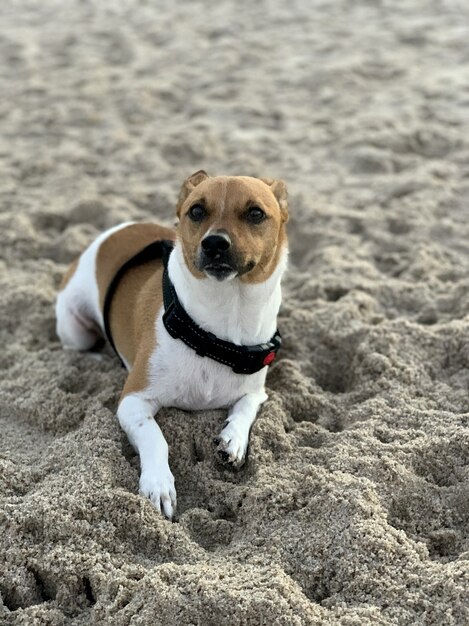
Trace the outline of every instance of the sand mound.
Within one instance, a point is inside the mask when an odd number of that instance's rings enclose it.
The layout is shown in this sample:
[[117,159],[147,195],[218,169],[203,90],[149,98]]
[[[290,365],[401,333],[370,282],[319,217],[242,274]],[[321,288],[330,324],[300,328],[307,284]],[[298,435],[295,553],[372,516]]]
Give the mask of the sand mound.
[[[229,3],[102,3],[4,2],[0,8],[0,238],[0,498],[0,622],[7,624],[230,624],[392,624],[461,625],[468,622],[469,416],[469,135],[467,125],[469,12],[459,3],[403,3]],[[127,219],[159,219],[171,223],[179,184],[185,176],[202,167],[213,173],[281,176],[288,181],[291,195],[291,263],[280,324],[286,344],[268,379],[270,396],[254,428],[248,464],[237,474],[221,468],[213,458],[212,439],[223,420],[223,412],[162,411],[158,420],[170,446],[170,460],[178,488],[179,520],[171,525],[137,495],[138,460],[113,416],[124,374],[109,350],[91,354],[64,353],[55,337],[53,307],[56,289],[66,265],[104,228]]]

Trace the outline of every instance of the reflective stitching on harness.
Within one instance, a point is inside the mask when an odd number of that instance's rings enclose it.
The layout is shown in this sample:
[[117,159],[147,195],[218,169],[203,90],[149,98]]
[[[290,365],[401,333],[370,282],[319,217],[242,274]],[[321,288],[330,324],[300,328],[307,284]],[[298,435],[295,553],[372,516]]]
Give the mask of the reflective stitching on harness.
[[[212,354],[211,358],[218,361],[231,367],[231,364],[227,361],[224,360],[217,356]],[[197,352],[197,347],[192,344],[186,337],[183,338],[179,337],[182,341],[188,345]],[[182,323],[184,323],[184,319],[183,321],[181,317],[180,318],[176,311],[174,311],[174,314],[177,319]],[[199,333],[196,329],[192,329],[203,339],[204,339],[203,335]],[[203,356],[210,356],[208,352]],[[245,369],[244,371],[249,371]],[[200,356],[202,355],[197,355]]]
[[[242,353],[242,350],[238,349],[235,349],[228,346],[225,346],[220,340],[212,339],[213,343],[217,344],[221,347],[227,350],[229,350],[238,354]],[[192,328],[193,332],[195,333],[203,340],[205,339],[204,335],[195,328]],[[184,320],[180,317],[179,316],[175,310],[174,314],[177,319],[183,324]]]

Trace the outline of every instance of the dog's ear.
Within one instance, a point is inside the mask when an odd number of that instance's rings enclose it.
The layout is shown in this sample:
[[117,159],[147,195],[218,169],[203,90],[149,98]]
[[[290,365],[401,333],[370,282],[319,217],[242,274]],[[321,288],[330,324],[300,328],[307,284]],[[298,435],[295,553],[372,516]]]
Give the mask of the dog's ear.
[[180,211],[183,204],[185,200],[195,187],[208,178],[210,176],[203,170],[199,170],[186,179],[182,185],[178,200],[177,208],[177,212],[178,218],[180,215]]
[[260,178],[266,185],[268,185],[275,196],[279,204],[283,221],[287,222],[289,217],[288,210],[288,196],[286,184],[283,180],[278,180],[267,178]]

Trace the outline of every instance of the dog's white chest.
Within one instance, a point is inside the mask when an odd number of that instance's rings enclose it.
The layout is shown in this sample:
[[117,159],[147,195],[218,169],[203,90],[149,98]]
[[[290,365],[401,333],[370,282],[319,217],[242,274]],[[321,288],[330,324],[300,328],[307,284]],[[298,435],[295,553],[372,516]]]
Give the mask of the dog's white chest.
[[245,394],[257,390],[263,386],[266,374],[264,370],[248,376],[236,374],[229,368],[210,359],[197,356],[195,352],[178,339],[173,339],[165,329],[160,313],[157,323],[157,347],[151,359],[151,369],[150,374],[151,384],[158,387],[158,397],[162,406],[172,406],[188,410],[194,410],[224,408],[231,406]]

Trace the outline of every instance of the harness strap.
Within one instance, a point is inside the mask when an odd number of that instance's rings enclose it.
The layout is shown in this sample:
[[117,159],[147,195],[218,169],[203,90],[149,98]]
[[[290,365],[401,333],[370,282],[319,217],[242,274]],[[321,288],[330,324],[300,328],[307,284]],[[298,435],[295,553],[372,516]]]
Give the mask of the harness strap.
[[112,348],[119,358],[123,366],[125,366],[116,348],[112,335],[110,325],[110,312],[113,298],[119,284],[124,275],[129,269],[153,260],[162,259],[165,265],[173,246],[172,242],[165,240],[158,240],[149,244],[121,266],[110,283],[105,296],[103,308],[103,318],[105,334]]
[[242,346],[220,339],[210,332],[204,330],[190,317],[181,304],[169,276],[166,265],[163,276],[163,293],[165,310],[163,321],[166,329],[173,338],[178,338],[195,351],[201,357],[208,357],[231,368],[236,374],[253,374],[272,363],[281,344],[281,336],[277,329],[273,337],[266,343],[249,346]]
[[106,294],[103,309],[104,329],[109,342],[115,352],[119,356],[112,337],[109,318],[112,300],[119,283],[126,271],[133,267],[155,259],[162,258],[164,265],[163,278],[162,282],[164,306],[163,322],[166,329],[173,338],[181,340],[201,357],[206,357],[228,366],[236,373],[246,375],[256,373],[273,362],[281,345],[281,336],[278,330],[267,343],[248,346],[241,346],[218,338],[214,334],[204,330],[190,317],[180,302],[175,289],[169,277],[168,270],[168,260],[173,247],[173,242],[165,240],[159,240],[151,243],[124,264],[118,271],[111,282]]

